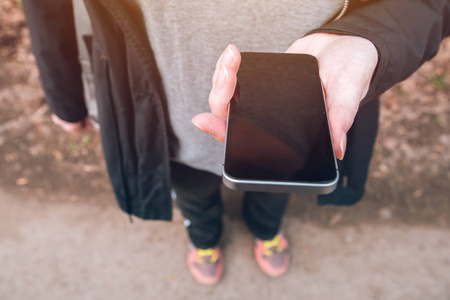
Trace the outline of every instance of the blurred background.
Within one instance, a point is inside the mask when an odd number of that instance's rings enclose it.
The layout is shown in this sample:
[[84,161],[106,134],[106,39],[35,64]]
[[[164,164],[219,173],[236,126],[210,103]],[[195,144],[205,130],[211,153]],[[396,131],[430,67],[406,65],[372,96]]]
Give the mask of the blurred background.
[[222,241],[226,263],[225,277],[216,287],[198,286],[188,273],[185,260],[187,241],[182,218],[176,207],[174,222],[144,222],[135,218],[132,224],[117,206],[106,174],[97,130],[93,129],[80,136],[70,136],[52,124],[41,88],[24,18],[19,1],[1,0],[0,5],[0,299],[121,299],[125,298],[200,299],[258,299],[263,297],[282,299],[431,299],[450,300],[450,39],[444,40],[438,55],[407,80],[395,86],[382,97],[380,128],[364,199],[353,207],[316,206],[314,196],[293,194],[285,221],[284,230],[292,245],[292,266],[288,274],[278,279],[269,279],[258,270],[252,256],[252,238],[240,217],[240,194],[224,190],[226,200],[225,232]]

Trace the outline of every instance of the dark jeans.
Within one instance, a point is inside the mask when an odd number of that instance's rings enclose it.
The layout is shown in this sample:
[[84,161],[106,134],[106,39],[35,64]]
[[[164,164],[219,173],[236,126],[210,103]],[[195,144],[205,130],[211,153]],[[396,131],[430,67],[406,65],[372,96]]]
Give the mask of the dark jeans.
[[32,50],[35,56],[40,75],[41,83],[48,103],[52,112],[56,114],[62,119],[69,122],[76,122],[85,118],[87,114],[87,110],[84,101],[83,85],[81,75],[81,67],[79,62],[72,2],[71,0],[22,0],[23,7],[30,34]]
[[[188,233],[191,240],[195,247],[203,249],[214,247],[219,241],[222,231],[222,217],[223,209],[220,192],[221,178],[218,176],[208,172],[194,169],[190,167],[178,163],[172,162],[171,166],[172,180],[172,186],[177,194],[177,203],[184,217],[189,220]],[[264,240],[273,238],[279,232],[282,219],[288,200],[289,194],[275,193],[246,192],[243,201],[243,216],[251,232],[258,238]]]

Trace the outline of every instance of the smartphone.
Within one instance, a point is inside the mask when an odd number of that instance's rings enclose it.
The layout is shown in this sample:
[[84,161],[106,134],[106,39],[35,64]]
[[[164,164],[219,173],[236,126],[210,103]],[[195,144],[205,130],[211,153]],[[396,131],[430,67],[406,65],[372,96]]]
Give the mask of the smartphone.
[[269,192],[305,193],[324,194],[331,193],[336,187],[339,176],[331,135],[322,83],[319,76],[318,63],[314,56],[302,54],[291,54],[243,52],[241,63],[237,76],[237,84],[234,95],[229,105],[223,169],[223,182],[229,188],[237,190]]

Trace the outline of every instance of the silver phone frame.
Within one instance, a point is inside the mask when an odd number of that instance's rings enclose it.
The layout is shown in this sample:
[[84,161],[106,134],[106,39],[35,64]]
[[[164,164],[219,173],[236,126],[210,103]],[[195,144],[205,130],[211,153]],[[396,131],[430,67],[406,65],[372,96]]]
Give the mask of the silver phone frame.
[[227,174],[223,165],[222,174],[222,180],[225,186],[234,190],[239,190],[261,192],[297,193],[320,194],[329,194],[335,190],[339,179],[339,171],[336,169],[336,178],[332,181],[325,183],[316,183],[281,181],[246,180],[233,177]]
[[[336,189],[339,178],[339,172],[335,153],[333,145],[333,139],[331,133],[331,129],[328,114],[327,104],[324,91],[323,84],[319,76],[321,84],[322,92],[329,132],[336,171],[336,178],[328,182],[315,183],[309,182],[276,181],[270,180],[253,180],[241,179],[231,176],[225,172],[225,161],[228,135],[231,104],[228,104],[228,109],[224,153],[224,162],[222,165],[222,180],[225,186],[234,190],[239,190],[261,192],[297,193],[322,194],[328,194],[332,192]],[[229,101],[231,102],[233,98]]]

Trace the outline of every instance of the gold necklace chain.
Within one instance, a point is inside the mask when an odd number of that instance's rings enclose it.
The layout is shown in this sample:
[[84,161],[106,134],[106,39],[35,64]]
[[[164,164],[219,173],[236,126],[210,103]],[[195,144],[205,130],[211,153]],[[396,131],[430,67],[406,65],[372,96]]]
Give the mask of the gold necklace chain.
[[345,0],[343,7],[340,13],[339,14],[333,21],[340,19],[346,12],[348,8],[350,0]]

